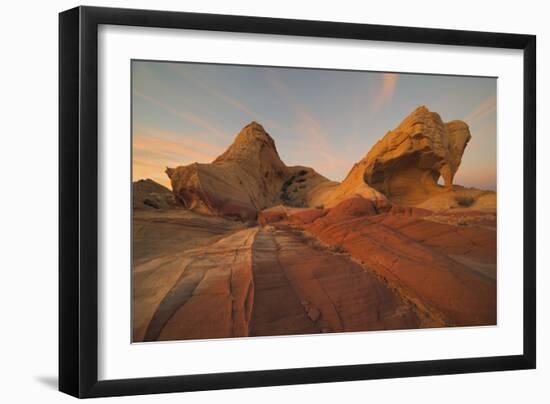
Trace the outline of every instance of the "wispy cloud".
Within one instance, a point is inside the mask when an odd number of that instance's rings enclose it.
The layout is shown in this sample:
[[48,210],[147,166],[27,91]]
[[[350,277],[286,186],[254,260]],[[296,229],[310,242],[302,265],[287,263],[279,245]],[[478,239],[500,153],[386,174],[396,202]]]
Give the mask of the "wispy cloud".
[[279,146],[286,151],[281,156],[287,165],[305,165],[313,168],[321,174],[332,180],[340,180],[344,178],[347,173],[351,168],[355,161],[351,160],[349,156],[342,157],[333,150],[327,150],[317,145],[302,138],[288,139],[283,138],[277,141]]
[[142,93],[136,90],[133,90],[133,94],[149,102],[182,119],[198,127],[207,131],[211,134],[221,139],[227,140],[229,138],[227,134],[212,125],[200,117],[192,113],[178,110],[171,106],[159,100],[148,95]]
[[496,113],[496,95],[492,95],[487,98],[480,103],[476,108],[467,115],[463,119],[466,123],[470,125],[474,123],[482,120]]
[[369,114],[374,114],[381,110],[380,109],[392,99],[395,92],[399,76],[399,75],[392,73],[384,73],[382,76],[382,84],[380,88],[376,94],[373,99],[369,104],[368,110]]
[[335,134],[329,134],[320,121],[312,112],[293,95],[291,89],[283,82],[279,80],[275,72],[271,69],[266,69],[265,76],[268,83],[272,88],[282,99],[287,107],[289,107],[296,117],[294,124],[290,128],[291,132],[300,134],[300,140],[294,140],[286,139],[278,142],[296,145],[294,149],[299,151],[300,161],[293,164],[305,164],[313,167],[322,174],[326,176],[330,179],[338,179],[343,178],[354,162],[348,158],[339,156],[334,147],[330,144],[329,139],[335,137]]
[[[303,152],[307,152],[311,156],[322,156],[323,166],[318,168],[322,172],[324,167],[334,167],[342,164],[342,160],[336,156],[334,149],[330,144],[328,140],[330,137],[318,118],[304,105],[298,101],[286,84],[279,80],[274,72],[270,69],[266,69],[266,79],[269,84],[285,103],[294,113],[296,118],[295,123],[291,126],[290,130],[303,136],[304,142],[300,148]],[[326,175],[330,175],[329,173],[325,171]]]
[[271,127],[280,127],[277,123],[269,119],[255,111],[251,108],[243,103],[239,100],[226,94],[215,88],[203,80],[201,80],[193,74],[183,69],[178,65],[174,65],[170,64],[169,66],[173,71],[182,76],[187,80],[208,93],[213,96],[229,105],[235,109],[245,114],[250,118],[264,125]]
[[133,144],[134,152],[141,152],[153,155],[158,155],[169,156],[171,161],[177,161],[179,165],[188,164],[194,162],[211,162],[215,157],[223,152],[224,147],[216,144],[197,139],[205,138],[199,134],[187,135],[163,130],[138,128],[134,133]]
[[314,114],[310,112],[308,108],[299,101],[297,99],[291,92],[287,85],[277,78],[276,73],[271,69],[266,69],[266,78],[268,83],[283,100],[288,107],[294,112],[297,118],[296,129],[300,130],[313,142],[324,147],[328,147],[328,137],[322,125]]
[[207,142],[203,140],[198,140],[205,138],[204,134],[182,134],[174,132],[155,129],[150,129],[138,127],[134,130],[133,139],[133,176],[134,180],[142,178],[151,178],[166,185],[168,181],[164,171],[167,166],[173,167],[177,166],[190,164],[196,162],[208,163],[214,160],[216,156],[223,152],[224,147],[217,144]]
[[[372,136],[372,125],[379,119],[377,115],[386,107],[395,95],[399,75],[392,73],[380,73],[375,76],[371,76],[365,80],[365,78],[357,82],[353,92],[350,96],[351,104],[350,102],[352,116],[351,127],[351,131],[349,135],[349,140],[346,145],[348,153],[355,154],[357,150],[358,145],[365,145],[364,140]],[[385,133],[381,132],[373,134],[376,136],[381,136]],[[357,158],[360,158],[365,154],[363,153]]]
[[171,184],[169,179],[164,172],[164,168],[161,164],[156,164],[148,160],[142,160],[134,157],[132,164],[132,180],[135,181],[142,179],[152,179],[157,182],[171,189]]

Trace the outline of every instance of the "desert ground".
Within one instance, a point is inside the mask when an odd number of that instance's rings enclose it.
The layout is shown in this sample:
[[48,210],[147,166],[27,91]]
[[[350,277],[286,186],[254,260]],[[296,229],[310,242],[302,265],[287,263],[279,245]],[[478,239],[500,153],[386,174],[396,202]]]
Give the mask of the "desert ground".
[[354,165],[342,182],[330,181],[308,166],[286,166],[278,155],[274,139],[255,121],[244,127],[226,151],[213,161],[166,169],[172,191],[149,179],[133,183],[133,342],[305,334],[460,326],[496,325],[496,193],[453,184],[471,134],[465,121],[443,122],[438,114],[420,106],[384,136]]

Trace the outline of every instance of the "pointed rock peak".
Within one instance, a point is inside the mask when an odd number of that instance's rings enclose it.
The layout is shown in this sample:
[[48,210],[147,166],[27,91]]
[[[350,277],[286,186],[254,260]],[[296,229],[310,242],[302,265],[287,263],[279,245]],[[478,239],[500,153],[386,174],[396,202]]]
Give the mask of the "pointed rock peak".
[[411,112],[402,122],[400,126],[413,120],[423,120],[421,121],[430,120],[434,120],[440,122],[441,119],[438,113],[430,111],[425,105],[421,105]]
[[261,131],[261,132],[265,132],[265,130],[261,124],[255,121],[253,121],[251,122],[242,129],[255,129]]
[[432,111],[425,105],[420,105],[411,112],[408,116],[408,117],[416,115],[430,115],[439,117],[439,114],[436,112]]
[[258,156],[258,153],[263,152],[271,153],[279,159],[278,153],[274,141],[271,137],[265,130],[262,125],[253,120],[241,130],[229,148],[221,155],[214,160],[214,163],[229,160],[241,160]]
[[238,142],[242,142],[259,141],[268,142],[275,149],[275,144],[273,139],[271,137],[265,130],[263,126],[255,121],[253,121],[247,125],[240,131],[235,140],[234,144]]
[[430,110],[427,106],[423,105],[419,105],[413,112],[422,112],[426,113],[431,111]]
[[[423,131],[428,130],[440,130],[444,124],[440,116],[437,112],[430,111],[425,105],[419,106],[403,119],[397,128],[389,132],[389,134],[393,133],[398,130],[404,130],[408,132],[414,132],[419,130]],[[423,127],[414,127],[419,124]]]
[[412,112],[413,114],[416,113],[425,113],[430,112],[428,108],[424,105],[420,105]]

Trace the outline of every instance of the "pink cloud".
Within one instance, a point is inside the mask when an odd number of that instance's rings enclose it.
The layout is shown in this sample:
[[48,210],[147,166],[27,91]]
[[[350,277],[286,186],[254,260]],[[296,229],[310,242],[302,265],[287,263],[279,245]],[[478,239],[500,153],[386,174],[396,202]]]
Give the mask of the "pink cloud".
[[164,167],[160,164],[155,164],[154,162],[141,160],[134,157],[132,164],[132,180],[136,181],[140,179],[146,179],[150,178],[163,185],[171,189],[170,179],[164,174]]
[[239,100],[229,96],[201,80],[194,75],[173,65],[169,65],[172,70],[186,79],[212,95],[223,101],[234,108],[244,113],[254,120],[264,125],[271,127],[281,127],[275,122],[270,120],[256,112],[251,108],[245,105]]
[[399,76],[393,73],[384,73],[382,80],[382,86],[369,106],[369,113],[373,114],[379,111],[387,102],[391,100],[395,92],[396,87]]
[[296,115],[298,119],[294,126],[299,131],[305,134],[310,141],[326,149],[328,149],[327,135],[320,121],[302,104],[294,97],[288,87],[276,77],[276,74],[270,69],[266,69],[266,78],[268,83],[293,111]]
[[153,129],[141,128],[135,128],[133,136],[133,179],[151,178],[165,185],[170,184],[164,171],[167,166],[172,167],[189,164],[196,162],[208,163],[214,160],[217,156],[223,152],[224,148],[217,144],[209,143],[200,139],[205,137],[200,134],[185,135],[174,132]]
[[159,100],[142,93],[134,89],[133,94],[145,100],[158,106],[174,115],[195,125],[222,139],[228,139],[228,135],[222,131],[216,128],[198,116],[194,114],[177,110],[171,106]]
[[463,119],[466,123],[470,125],[487,117],[492,114],[496,114],[496,95],[494,95],[489,97],[484,100],[472,111]]

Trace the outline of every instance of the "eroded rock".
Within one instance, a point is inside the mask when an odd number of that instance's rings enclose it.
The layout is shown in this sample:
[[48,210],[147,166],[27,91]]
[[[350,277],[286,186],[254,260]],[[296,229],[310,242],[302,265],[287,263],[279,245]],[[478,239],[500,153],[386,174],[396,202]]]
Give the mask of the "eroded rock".
[[394,204],[389,210],[373,215],[366,214],[358,216],[351,214],[353,204],[343,202],[326,215],[300,227],[326,244],[336,249],[341,249],[379,275],[406,297],[415,303],[431,325],[490,325],[496,323],[496,216],[490,213],[465,210],[434,215],[429,211],[412,207],[401,207]]
[[[468,126],[465,122],[457,120],[445,123],[437,113],[429,111],[425,106],[421,106],[404,119],[399,126],[385,135],[354,168],[361,170],[364,179],[368,184],[382,193],[392,200],[408,204],[420,203],[431,195],[446,189],[451,190],[454,177],[460,165],[463,153],[471,137]],[[438,181],[441,176],[444,182],[444,187],[438,186]]]
[[174,208],[176,205],[175,199],[173,193],[167,188],[151,179],[142,179],[132,183],[133,209],[167,209]]
[[320,182],[308,195],[308,205],[312,207],[325,208],[331,208],[350,198],[359,197],[375,201],[386,201],[386,196],[366,183],[364,176],[364,166],[359,163],[354,165],[344,180],[340,183],[332,181]]
[[167,168],[166,173],[170,178],[176,199],[186,208],[208,214],[233,217],[243,220],[255,219],[260,210],[283,203],[292,206],[305,206],[305,196],[313,186],[328,180],[309,167],[287,167],[279,157],[274,141],[259,123],[253,122],[242,129],[231,146],[211,163],[196,163],[175,168]]

